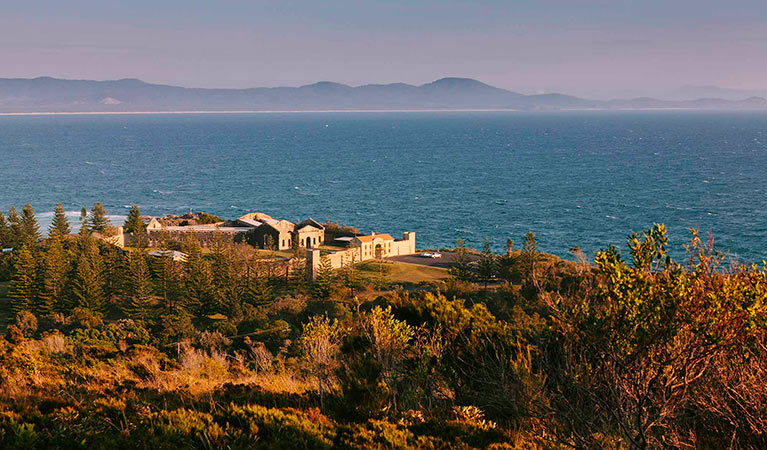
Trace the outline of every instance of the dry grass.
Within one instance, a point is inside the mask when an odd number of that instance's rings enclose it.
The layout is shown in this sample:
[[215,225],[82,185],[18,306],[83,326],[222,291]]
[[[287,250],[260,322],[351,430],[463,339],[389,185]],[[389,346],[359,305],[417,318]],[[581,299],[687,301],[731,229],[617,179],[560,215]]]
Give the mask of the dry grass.
[[60,332],[56,332],[48,335],[41,340],[45,350],[50,354],[54,354],[71,353],[72,349],[72,345],[67,342],[64,336]]
[[312,382],[287,371],[280,371],[276,372],[272,372],[256,374],[248,377],[242,377],[234,381],[234,384],[242,385],[257,386],[267,392],[281,394],[285,393],[292,394],[301,394],[313,390],[316,386]]
[[80,359],[80,351],[59,333],[52,333],[39,340],[27,340],[6,348],[4,361],[0,366],[0,404],[33,405],[52,396],[69,398],[80,404],[102,397],[105,393],[119,390],[121,386],[132,386],[158,394],[175,394],[197,398],[213,395],[227,384],[253,386],[274,394],[302,394],[316,388],[312,380],[308,380],[290,369],[269,364],[272,356],[264,349],[259,352],[260,363],[257,368],[252,366],[258,362],[244,353],[232,355],[220,351],[199,349],[186,345],[182,347],[178,359],[170,359],[152,347],[135,347],[109,358],[84,360],[73,365],[70,361]]
[[[433,282],[447,280],[449,276],[447,269],[435,267],[387,261],[383,263],[383,268],[387,282],[406,285],[410,284],[412,285],[424,282],[428,283]],[[377,279],[379,275],[379,263],[374,261],[370,261],[359,264],[359,272],[361,276],[372,281]]]

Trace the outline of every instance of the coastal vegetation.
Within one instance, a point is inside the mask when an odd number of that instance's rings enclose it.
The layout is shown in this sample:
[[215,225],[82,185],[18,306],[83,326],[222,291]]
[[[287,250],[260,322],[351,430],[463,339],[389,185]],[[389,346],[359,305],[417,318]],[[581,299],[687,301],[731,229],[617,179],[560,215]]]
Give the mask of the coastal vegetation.
[[[766,449],[767,445],[767,267],[729,263],[710,238],[691,230],[684,260],[673,260],[664,225],[629,235],[626,254],[610,246],[589,258],[575,247],[570,261],[540,252],[533,231],[522,237],[521,250],[509,238],[504,255],[494,254],[488,241],[479,252],[457,243],[449,269],[396,265],[378,261],[332,269],[322,266],[315,282],[308,282],[298,250],[289,261],[223,238],[206,250],[191,236],[180,244],[187,260],[175,260],[170,251],[151,254],[140,245],[122,250],[97,237],[110,234],[111,225],[100,203],[82,215],[82,228],[75,234],[61,207],[44,238],[30,204],[0,216],[0,248],[11,248],[0,260],[0,448],[339,448],[652,449]],[[135,206],[125,227],[140,234],[143,225],[139,209]]]

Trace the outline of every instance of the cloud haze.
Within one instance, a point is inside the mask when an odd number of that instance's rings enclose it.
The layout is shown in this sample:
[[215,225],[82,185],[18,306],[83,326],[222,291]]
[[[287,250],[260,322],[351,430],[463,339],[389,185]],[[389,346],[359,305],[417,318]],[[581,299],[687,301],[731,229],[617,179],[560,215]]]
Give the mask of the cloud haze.
[[767,2],[744,0],[726,2],[706,0],[583,1],[561,0],[523,1],[390,1],[330,0],[326,1],[178,0],[151,1],[39,0],[4,5],[0,21],[0,77],[33,77],[44,75],[66,78],[111,79],[134,77],[153,82],[200,87],[238,87],[300,85],[326,79],[354,85],[400,81],[418,84],[444,76],[468,76],[501,87],[529,93],[559,91],[590,97],[602,97],[651,94],[686,85],[713,85],[745,89],[767,89]]

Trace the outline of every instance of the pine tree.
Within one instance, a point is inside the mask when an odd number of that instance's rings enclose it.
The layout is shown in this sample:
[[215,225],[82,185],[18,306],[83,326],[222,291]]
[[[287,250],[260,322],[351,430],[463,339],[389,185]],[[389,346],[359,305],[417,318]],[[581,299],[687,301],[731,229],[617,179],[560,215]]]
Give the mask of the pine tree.
[[329,257],[325,255],[321,257],[316,278],[312,286],[312,294],[315,298],[325,300],[331,297],[336,287],[336,277]]
[[186,307],[194,308],[203,311],[209,306],[212,300],[212,293],[213,289],[212,276],[208,262],[203,258],[202,251],[198,240],[190,234],[185,238],[183,249],[188,256],[184,279],[185,295]]
[[71,229],[68,218],[66,217],[66,213],[62,203],[57,203],[53,219],[51,224],[49,228],[49,235],[53,235],[54,231],[58,232],[61,236],[65,236],[71,234]]
[[239,304],[243,296],[245,288],[242,278],[242,263],[232,243],[225,239],[223,235],[217,235],[212,250],[213,263],[212,267],[214,290],[216,301],[214,305],[211,305],[214,310],[221,312],[228,308],[230,309]]
[[26,203],[22,209],[21,224],[22,242],[29,242],[33,243],[38,241],[40,237],[39,225],[35,216],[35,211],[29,203]]
[[297,232],[292,236],[291,243],[291,249],[295,258],[305,258],[306,254],[306,248],[300,245],[298,233]]
[[178,284],[180,276],[178,263],[173,258],[169,250],[164,250],[168,252],[152,259],[151,268],[155,275],[158,287],[158,291],[161,298],[162,306],[166,312],[174,312],[178,306],[177,301]]
[[121,289],[120,283],[124,280],[125,276],[124,272],[126,271],[125,262],[122,251],[115,246],[107,245],[98,251],[103,268],[104,290],[105,299],[110,302],[120,293]]
[[290,259],[286,267],[286,277],[288,281],[288,286],[296,293],[306,293],[308,288],[306,260],[305,258],[299,258],[295,257]]
[[141,217],[141,211],[137,205],[133,205],[131,208],[130,213],[128,213],[128,218],[123,226],[126,233],[133,233],[134,239],[136,239],[138,244],[137,247],[143,247],[142,243],[143,239],[142,238],[146,230],[146,225]]
[[95,232],[106,235],[111,231],[112,227],[110,220],[108,219],[106,210],[100,202],[95,202],[89,216],[88,221],[89,227],[91,232]]
[[22,242],[23,232],[22,233],[21,217],[19,216],[15,206],[11,206],[9,210],[7,221],[8,222],[7,241],[6,246],[12,248],[17,248],[21,246]]
[[132,233],[134,246],[140,248],[144,248],[148,246],[148,238],[146,235],[146,225],[142,219],[140,209],[138,205],[133,205],[130,210],[129,215],[124,225],[125,232]]
[[356,252],[350,252],[349,259],[345,258],[343,267],[340,275],[340,279],[344,286],[350,290],[350,297],[354,298],[358,289],[359,289],[361,281],[359,273],[356,267],[356,260],[357,256]]
[[11,247],[6,243],[8,242],[10,230],[4,214],[0,210],[0,249]]
[[480,277],[484,282],[486,290],[490,280],[494,279],[498,271],[498,261],[496,255],[492,253],[489,241],[487,235],[485,238],[483,247],[478,264],[478,273]]
[[80,236],[84,236],[89,234],[90,232],[88,224],[87,216],[88,214],[87,210],[84,206],[81,210],[80,215],[80,228],[79,232]]
[[63,312],[62,303],[66,285],[69,263],[65,249],[58,228],[54,228],[51,233],[51,237],[47,241],[47,248],[42,262],[43,266],[40,292],[36,310],[41,315],[49,315],[56,311]]
[[127,314],[139,320],[144,321],[150,316],[152,308],[152,284],[148,265],[145,254],[141,251],[129,251],[128,258],[128,267],[126,287],[126,303],[124,309]]
[[274,292],[267,273],[261,262],[257,262],[254,268],[252,275],[248,281],[248,288],[245,297],[247,302],[255,306],[259,307],[271,304],[274,299]]
[[527,272],[528,281],[533,285],[537,285],[536,270],[536,263],[538,258],[537,245],[537,241],[533,232],[529,230],[525,237],[523,245],[523,258]]
[[11,302],[11,307],[15,313],[22,311],[29,311],[33,308],[36,294],[35,290],[37,266],[35,258],[29,244],[25,244],[14,253],[13,269],[13,273],[8,292]]
[[474,275],[471,269],[469,256],[462,239],[458,238],[456,242],[456,246],[454,250],[454,264],[450,267],[448,271],[451,276],[452,277],[458,280],[465,281],[473,281]]
[[95,313],[103,312],[105,306],[104,283],[104,266],[97,248],[90,238],[86,237],[81,244],[72,282],[72,299],[75,306],[83,308]]

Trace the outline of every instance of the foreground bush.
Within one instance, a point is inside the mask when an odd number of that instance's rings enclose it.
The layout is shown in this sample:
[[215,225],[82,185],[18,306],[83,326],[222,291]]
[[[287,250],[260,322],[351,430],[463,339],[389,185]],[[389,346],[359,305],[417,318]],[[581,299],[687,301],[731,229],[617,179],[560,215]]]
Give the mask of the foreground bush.
[[361,449],[416,449],[483,448],[495,442],[497,448],[539,448],[531,444],[526,447],[505,447],[501,435],[490,433],[471,424],[457,424],[446,433],[444,426],[433,427],[425,425],[410,427],[373,419],[362,423],[338,423],[321,414],[315,409],[304,410],[268,408],[257,405],[230,405],[220,409],[204,411],[190,408],[181,408],[155,411],[148,407],[110,399],[82,409],[69,406],[58,408],[47,414],[28,419],[20,419],[17,414],[6,412],[0,418],[0,445],[4,448],[56,449],[79,448],[108,449],[140,448],[144,449],[252,449],[329,449],[334,448]]

